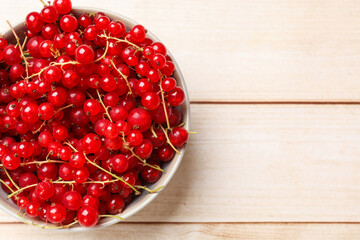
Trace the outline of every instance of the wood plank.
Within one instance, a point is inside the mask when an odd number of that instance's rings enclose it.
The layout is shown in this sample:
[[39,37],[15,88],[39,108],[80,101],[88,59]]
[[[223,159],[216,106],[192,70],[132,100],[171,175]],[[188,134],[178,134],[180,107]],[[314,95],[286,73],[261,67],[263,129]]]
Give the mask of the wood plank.
[[[360,221],[360,160],[360,108],[356,105],[192,105],[192,129],[199,133],[191,136],[188,151],[175,177],[161,195],[142,211],[127,220],[145,222],[266,222],[270,221],[283,222],[293,221],[298,222],[356,222]],[[11,217],[1,212],[0,222],[13,221]]]
[[336,240],[340,239],[345,240],[352,240],[358,238],[360,231],[360,224],[174,224],[154,223],[150,224],[136,223],[122,223],[108,228],[80,233],[71,233],[65,232],[57,233],[53,231],[38,229],[32,226],[15,224],[0,224],[0,237],[3,239],[51,239],[57,240],[64,239],[72,240],[83,239],[95,240],[96,239],[125,239],[132,240],[145,239],[149,240],[156,239],[164,239],[164,235],[169,239],[215,239],[213,240],[234,239],[253,240],[257,239],[268,240],[303,240],[319,239]]
[[[99,7],[121,13],[142,23],[156,34],[170,49],[178,61],[186,78],[192,101],[360,101],[359,89],[360,61],[359,0],[296,0],[292,1],[282,0],[228,0],[198,1],[187,0],[179,1],[156,0],[152,1],[135,1],[129,0],[117,1],[75,0],[74,5]],[[2,11],[0,17],[0,29],[8,29],[4,20],[8,19],[15,23],[23,19],[28,11],[41,9],[40,0],[37,5],[33,0],[23,0],[21,1],[2,1],[2,8],[7,10]]]

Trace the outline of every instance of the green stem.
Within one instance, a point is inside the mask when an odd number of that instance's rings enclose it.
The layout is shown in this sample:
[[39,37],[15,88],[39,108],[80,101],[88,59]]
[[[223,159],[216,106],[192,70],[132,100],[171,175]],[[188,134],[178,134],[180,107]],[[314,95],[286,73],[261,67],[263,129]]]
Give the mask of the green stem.
[[100,104],[102,105],[105,111],[105,113],[111,122],[113,123],[113,121],[108,111],[108,109],[103,102],[103,101],[100,94],[99,90],[98,89],[96,90],[99,100]]
[[163,126],[160,124],[159,125],[160,127],[163,131],[167,140],[167,142],[173,149],[176,153],[180,154],[180,153],[173,145],[169,139],[168,135],[167,130],[165,130]]

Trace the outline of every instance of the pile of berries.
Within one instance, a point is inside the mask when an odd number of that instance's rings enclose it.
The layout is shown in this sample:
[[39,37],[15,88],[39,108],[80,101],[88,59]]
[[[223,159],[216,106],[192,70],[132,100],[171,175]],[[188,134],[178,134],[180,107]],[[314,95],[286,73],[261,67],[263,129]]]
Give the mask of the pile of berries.
[[4,37],[0,38],[0,161],[0,179],[2,188],[17,205],[21,215],[25,215],[55,224],[58,228],[69,227],[77,223],[85,227],[95,226],[101,217],[110,217],[120,213],[142,191],[155,192],[145,185],[157,182],[162,174],[162,164],[171,160],[188,139],[188,132],[183,126],[181,113],[178,107],[185,102],[185,93],[173,77],[175,67],[167,53],[165,46],[146,37],[146,31],[143,26],[137,25],[128,30],[122,22],[110,19],[103,13],[86,13],[80,16],[71,15],[72,5],[71,0],[56,0],[50,5],[45,5],[41,12],[32,12],[27,15],[25,39],[20,39],[12,27],[16,42],[10,44]]

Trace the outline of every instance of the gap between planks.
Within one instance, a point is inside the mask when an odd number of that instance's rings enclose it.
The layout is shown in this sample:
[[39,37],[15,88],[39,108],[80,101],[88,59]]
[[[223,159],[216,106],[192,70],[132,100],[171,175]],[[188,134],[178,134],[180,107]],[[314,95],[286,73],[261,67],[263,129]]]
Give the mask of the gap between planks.
[[360,101],[190,101],[191,104],[195,104],[204,105],[208,104],[219,105],[360,105]]
[[[273,221],[261,222],[168,222],[164,221],[150,222],[129,222],[123,221],[125,222],[121,222],[114,224],[116,225],[125,224],[140,225],[165,224],[174,225],[179,224],[183,225],[208,224],[214,224],[214,225],[218,224],[239,225],[237,224],[244,225],[272,225],[277,224],[292,225],[319,224],[326,225],[347,224],[360,225],[360,222],[326,222],[322,221],[316,222],[318,221],[308,222],[294,222],[290,221],[286,222],[281,221],[277,221],[271,222]],[[0,225],[10,225],[12,224],[17,225],[21,225],[25,223],[21,222],[0,222]]]

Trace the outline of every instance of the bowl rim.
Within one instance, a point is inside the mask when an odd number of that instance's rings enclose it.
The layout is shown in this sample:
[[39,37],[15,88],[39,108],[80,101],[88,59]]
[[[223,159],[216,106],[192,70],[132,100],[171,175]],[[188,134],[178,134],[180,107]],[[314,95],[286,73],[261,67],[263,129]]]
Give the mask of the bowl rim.
[[[171,160],[174,161],[175,159],[175,163],[171,169],[166,171],[170,173],[169,174],[166,179],[164,179],[162,184],[163,188],[159,191],[151,194],[147,192],[143,192],[139,197],[145,194],[146,200],[140,201],[136,207],[128,212],[124,211],[124,214],[122,213],[119,214],[124,220],[113,218],[107,222],[99,223],[95,226],[91,228],[86,228],[81,226],[77,223],[74,227],[57,229],[45,228],[51,230],[60,231],[77,232],[86,231],[104,228],[125,220],[137,213],[157,197],[166,187],[176,172],[183,158],[187,148],[187,143],[175,157],[178,158]],[[171,58],[174,64],[175,68],[176,78],[180,82],[185,94],[184,111],[184,116],[183,121],[185,124],[183,127],[189,131],[190,125],[190,100],[189,95],[185,81],[182,73],[178,64],[173,56],[167,48],[167,53]],[[111,19],[115,18],[120,21],[125,22],[126,27],[132,26],[138,24],[137,22],[121,14],[111,11],[100,8],[96,8],[81,6],[73,6],[71,13],[72,12],[102,12],[110,16]],[[1,209],[13,217],[23,222],[25,221],[13,211],[10,210],[9,203],[1,200],[0,203],[0,209]],[[147,37],[155,41],[162,42],[151,31],[147,31]],[[14,24],[14,29],[16,29],[24,27],[24,21]],[[10,34],[11,35],[6,37],[12,37],[11,29],[7,29],[4,33],[5,36]],[[45,225],[43,221],[34,220],[33,222],[43,226]]]

